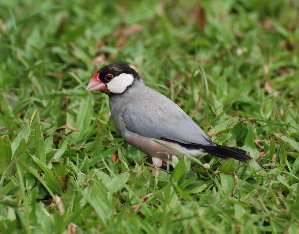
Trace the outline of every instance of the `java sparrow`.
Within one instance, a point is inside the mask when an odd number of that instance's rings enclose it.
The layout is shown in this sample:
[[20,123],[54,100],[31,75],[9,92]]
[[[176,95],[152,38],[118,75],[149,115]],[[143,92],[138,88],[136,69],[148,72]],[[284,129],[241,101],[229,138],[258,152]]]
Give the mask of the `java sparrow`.
[[91,79],[86,89],[90,91],[100,91],[107,94],[110,98],[110,106],[112,118],[117,129],[123,138],[130,144],[151,157],[154,165],[158,167],[162,166],[162,160],[167,161],[170,156],[175,155],[180,159],[182,156],[171,150],[155,142],[156,140],[190,156],[197,156],[203,153],[208,153],[223,158],[233,158],[243,162],[251,159],[244,150],[236,148],[218,145],[212,142],[204,131],[177,105],[165,96],[151,89],[145,85],[136,71],[127,65],[122,63],[118,63],[105,66],[98,71]]

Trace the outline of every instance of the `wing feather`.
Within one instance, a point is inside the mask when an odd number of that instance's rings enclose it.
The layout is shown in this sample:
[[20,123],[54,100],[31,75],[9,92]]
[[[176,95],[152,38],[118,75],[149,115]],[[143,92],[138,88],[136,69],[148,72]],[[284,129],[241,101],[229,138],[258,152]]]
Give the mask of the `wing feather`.
[[131,131],[143,136],[158,139],[169,139],[170,141],[174,141],[185,144],[193,144],[210,145],[211,143],[208,137],[200,127],[180,108],[175,104],[168,99],[166,103],[164,101],[162,105],[144,105],[140,106],[135,103],[133,105],[129,105],[124,112],[123,118],[125,122],[127,128]]

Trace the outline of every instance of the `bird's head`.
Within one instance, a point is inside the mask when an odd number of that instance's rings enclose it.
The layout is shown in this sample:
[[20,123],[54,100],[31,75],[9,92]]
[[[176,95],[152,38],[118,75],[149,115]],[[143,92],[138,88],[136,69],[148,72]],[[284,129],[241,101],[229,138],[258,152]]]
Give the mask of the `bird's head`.
[[104,67],[99,70],[92,78],[88,84],[86,90],[91,91],[100,91],[109,94],[118,94],[122,93],[129,87],[133,84],[134,80],[139,80],[140,78],[137,72],[132,68],[125,64],[121,63],[117,63],[115,64],[111,64]]

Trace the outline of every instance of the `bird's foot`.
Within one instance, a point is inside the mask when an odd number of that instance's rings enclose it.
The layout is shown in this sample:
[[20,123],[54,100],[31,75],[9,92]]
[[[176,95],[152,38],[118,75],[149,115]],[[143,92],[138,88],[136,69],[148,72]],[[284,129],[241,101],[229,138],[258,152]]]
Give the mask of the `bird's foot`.
[[152,157],[152,161],[154,166],[156,167],[160,167],[164,164],[163,163],[162,159],[158,158]]

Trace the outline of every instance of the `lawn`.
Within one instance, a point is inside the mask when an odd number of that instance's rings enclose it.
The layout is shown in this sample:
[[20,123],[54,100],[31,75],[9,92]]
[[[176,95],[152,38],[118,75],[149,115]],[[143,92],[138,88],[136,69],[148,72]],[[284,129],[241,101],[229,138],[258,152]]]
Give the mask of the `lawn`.
[[[1,0],[0,5],[0,219],[0,233],[297,233],[299,224],[299,119],[299,2],[294,0],[247,0],[173,1],[169,0],[129,1],[65,1]],[[134,66],[148,86],[172,99],[206,131],[215,143],[243,148],[254,159],[247,163],[222,159],[206,154],[193,161],[188,157],[160,169],[153,169],[147,156],[126,143],[117,132],[110,117],[108,97],[103,93],[85,91],[88,81],[104,64],[124,62]]]

